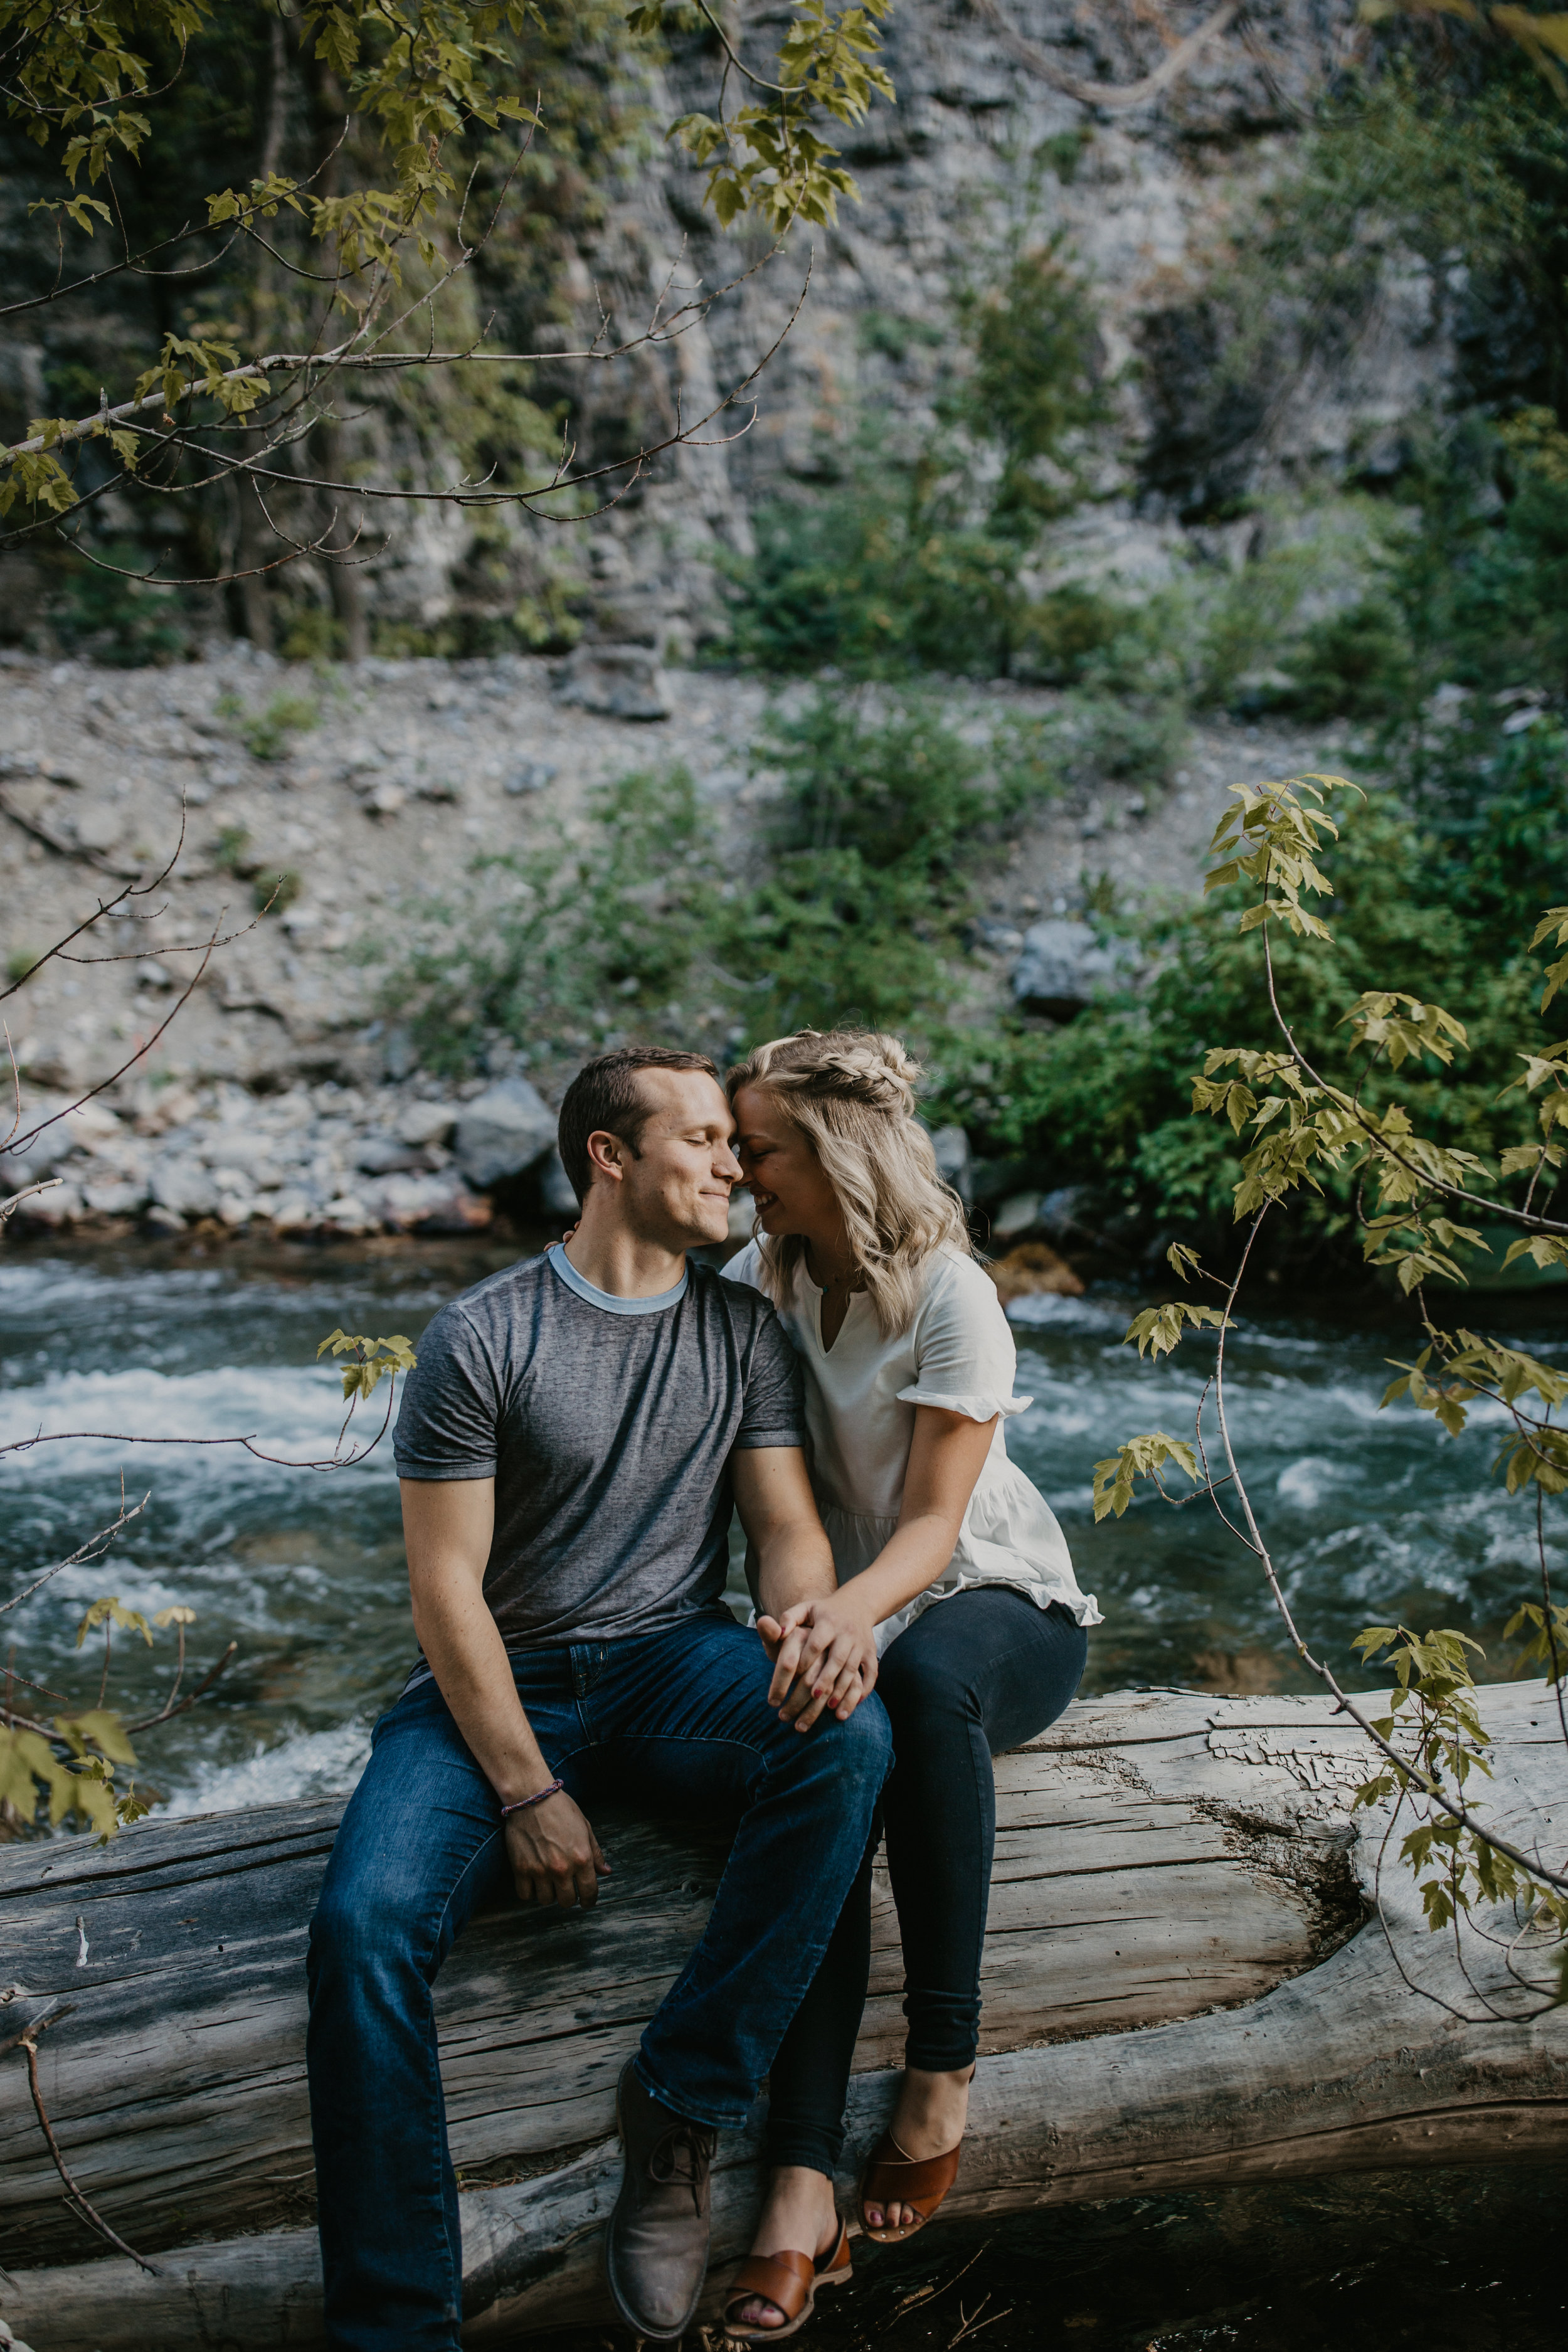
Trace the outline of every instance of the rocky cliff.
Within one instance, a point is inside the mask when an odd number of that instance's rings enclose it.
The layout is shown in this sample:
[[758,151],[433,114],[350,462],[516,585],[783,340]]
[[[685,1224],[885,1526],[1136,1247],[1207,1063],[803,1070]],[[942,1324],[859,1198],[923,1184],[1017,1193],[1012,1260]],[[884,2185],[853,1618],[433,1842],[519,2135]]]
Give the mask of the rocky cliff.
[[[676,34],[665,64],[600,63],[626,118],[643,121],[590,204],[554,226],[548,298],[504,241],[479,265],[466,333],[488,331],[492,346],[551,351],[640,334],[657,310],[702,291],[713,306],[684,333],[606,367],[544,362],[518,389],[516,418],[477,419],[450,377],[421,406],[370,388],[332,460],[428,487],[460,478],[491,433],[563,409],[582,462],[605,462],[707,412],[742,383],[747,395],[595,520],[569,530],[523,515],[426,505],[378,510],[365,541],[364,599],[384,651],[491,651],[500,638],[559,650],[574,637],[656,646],[679,662],[719,625],[716,567],[748,548],[758,503],[835,479],[859,448],[909,458],[930,436],[938,395],[963,373],[963,313],[1020,251],[1053,246],[1082,280],[1099,329],[1099,370],[1111,415],[1083,470],[1088,494],[1039,551],[1038,582],[1111,577],[1134,591],[1193,557],[1235,564],[1258,541],[1258,518],[1233,520],[1261,491],[1327,491],[1398,466],[1404,420],[1442,394],[1457,367],[1456,289],[1413,256],[1365,236],[1335,293],[1331,333],[1279,301],[1247,363],[1235,366],[1236,323],[1214,299],[1215,277],[1247,260],[1259,192],[1290,173],[1313,105],[1366,37],[1353,0],[1256,0],[1244,10],[1192,0],[898,0],[886,36],[898,96],[841,141],[860,191],[830,229],[794,229],[772,259],[760,235],[721,236],[701,203],[701,173],[656,131],[687,109],[712,105],[719,60],[710,34]],[[143,357],[159,330],[116,282],[81,305],[32,312],[0,362],[0,414],[14,420]],[[331,611],[332,578],[307,560],[196,625],[260,627],[289,651],[289,614]],[[40,650],[40,574],[16,557],[0,583],[0,634]],[[746,54],[765,66],[788,10],[759,4],[730,12]],[[37,240],[26,211],[37,166],[19,163],[0,193],[8,237]],[[100,511],[110,530],[129,527],[112,498]]]
[[[861,193],[831,230],[791,232],[783,253],[755,270],[762,245],[715,235],[693,169],[668,150],[619,201],[586,265],[616,261],[627,320],[635,281],[731,288],[675,350],[682,400],[703,404],[742,381],[784,334],[727,442],[680,452],[670,477],[590,532],[588,555],[605,593],[596,632],[663,638],[679,653],[710,624],[713,552],[745,550],[758,501],[835,479],[867,431],[890,455],[912,456],[932,427],[938,392],[962,364],[959,314],[1021,248],[1057,242],[1089,289],[1114,416],[1097,448],[1092,496],[1047,536],[1039,581],[1110,580],[1135,593],[1193,557],[1235,564],[1258,539],[1258,519],[1232,521],[1243,503],[1272,490],[1322,493],[1396,467],[1406,420],[1447,390],[1457,362],[1451,289],[1412,255],[1391,249],[1361,284],[1328,338],[1281,318],[1250,382],[1217,368],[1226,328],[1209,298],[1215,272],[1244,256],[1258,193],[1288,170],[1314,102],[1363,38],[1353,0],[1267,0],[1244,11],[1067,0],[899,0],[887,37],[898,106],[879,105],[843,148]],[[693,39],[649,97],[664,120],[706,100],[712,60]],[[786,12],[761,6],[742,12],[756,50]],[[1172,80],[1157,82],[1178,41],[1215,26]]]

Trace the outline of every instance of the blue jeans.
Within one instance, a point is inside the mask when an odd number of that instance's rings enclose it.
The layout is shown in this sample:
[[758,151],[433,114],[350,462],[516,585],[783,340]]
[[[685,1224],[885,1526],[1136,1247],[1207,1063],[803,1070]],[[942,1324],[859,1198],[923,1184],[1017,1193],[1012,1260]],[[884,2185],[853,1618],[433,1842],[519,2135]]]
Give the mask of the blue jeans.
[[[703,1937],[645,2032],[635,2063],[648,2092],[680,2115],[719,2128],[739,2127],[822,1958],[863,1854],[892,1749],[887,1717],[873,1696],[843,1725],[828,1721],[802,1736],[767,1704],[770,1666],[759,1638],[717,1604],[661,1634],[521,1653],[511,1659],[520,1696],[550,1768],[580,1803],[609,1787],[650,1807],[740,1821]],[[340,1826],[310,1935],[308,2056],[329,2341],[342,2352],[458,2352],[461,2306],[461,2244],[457,2187],[447,2148],[433,2005],[433,1980],[465,1921],[510,1887],[498,1802],[432,1680],[409,1690],[375,1727],[371,1759]]]

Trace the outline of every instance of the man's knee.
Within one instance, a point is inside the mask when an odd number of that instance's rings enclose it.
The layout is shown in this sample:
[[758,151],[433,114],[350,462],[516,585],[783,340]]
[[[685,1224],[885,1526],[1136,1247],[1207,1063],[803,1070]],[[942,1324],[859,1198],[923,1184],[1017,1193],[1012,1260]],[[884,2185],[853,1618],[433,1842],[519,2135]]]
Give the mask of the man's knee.
[[371,1973],[386,1974],[414,1964],[414,1906],[396,1885],[384,1875],[330,1871],[310,1926],[307,1967],[312,1986],[329,1973],[358,1978]]
[[893,1759],[893,1742],[890,1720],[880,1700],[874,1694],[863,1700],[847,1720],[833,1727],[831,1737],[836,1744],[840,1771],[874,1801],[890,1769]]

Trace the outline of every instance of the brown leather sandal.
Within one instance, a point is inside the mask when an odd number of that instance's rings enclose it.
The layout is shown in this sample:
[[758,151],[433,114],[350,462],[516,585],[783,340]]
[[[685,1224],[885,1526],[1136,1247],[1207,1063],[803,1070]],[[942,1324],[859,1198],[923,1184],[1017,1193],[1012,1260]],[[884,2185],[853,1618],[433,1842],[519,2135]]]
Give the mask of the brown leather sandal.
[[[816,2259],[791,2250],[768,2257],[751,2256],[741,2264],[724,2305],[724,2326],[729,2342],[752,2344],[780,2340],[797,2332],[812,2317],[816,2294],[822,2288],[845,2283],[851,2276],[851,2256],[847,2226],[841,2221],[837,2237],[829,2253]],[[769,2301],[784,2315],[784,2324],[776,2326],[742,2325],[731,2315],[738,2305],[755,2297]]]
[[[961,2147],[925,2160],[909,2158],[889,2131],[884,2133],[870,2155],[858,2193],[858,2212],[862,2232],[875,2243],[900,2242],[924,2226],[933,2216],[958,2177]],[[918,2219],[898,2229],[872,2229],[866,2220],[867,2201],[875,2201],[884,2212],[889,2203],[897,2202],[914,2207]]]

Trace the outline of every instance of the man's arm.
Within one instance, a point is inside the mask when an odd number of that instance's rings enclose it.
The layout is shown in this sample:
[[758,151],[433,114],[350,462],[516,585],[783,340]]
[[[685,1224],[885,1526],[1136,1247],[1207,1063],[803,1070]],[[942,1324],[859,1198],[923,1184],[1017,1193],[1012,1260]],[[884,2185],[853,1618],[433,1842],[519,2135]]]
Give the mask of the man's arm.
[[[813,1497],[800,1447],[737,1448],[730,1458],[733,1488],[742,1523],[758,1561],[758,1629],[775,1664],[768,1699],[804,1732],[828,1708],[844,1720],[877,1680],[875,1638],[862,1623],[839,1611],[833,1555]],[[786,1627],[780,1622],[789,1612],[798,1612],[801,1622]]]
[[[494,1478],[400,1482],[415,1631],[464,1740],[503,1805],[529,1797],[553,1779],[521,1706],[501,1636],[482,1591],[494,1529]],[[520,1900],[591,1907],[608,1868],[590,1825],[568,1794],[561,1790],[505,1821],[508,1853]]]

